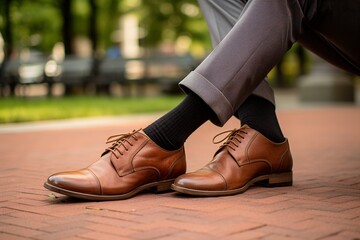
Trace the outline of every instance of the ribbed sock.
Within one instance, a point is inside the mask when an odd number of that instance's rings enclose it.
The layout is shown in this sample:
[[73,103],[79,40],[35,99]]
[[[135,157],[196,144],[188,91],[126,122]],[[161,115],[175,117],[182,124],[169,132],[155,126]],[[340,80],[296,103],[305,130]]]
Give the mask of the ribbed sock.
[[212,117],[214,113],[210,107],[199,97],[193,93],[189,93],[179,105],[169,112],[144,129],[144,131],[148,136],[152,140],[161,147],[167,150],[175,150],[179,148],[184,144],[186,140],[195,130]]
[[240,120],[242,125],[246,124],[259,132],[272,141],[279,143],[284,141],[285,139],[282,133],[275,111],[275,107],[272,103],[265,99],[254,95],[250,95],[242,105],[238,109],[235,114]]

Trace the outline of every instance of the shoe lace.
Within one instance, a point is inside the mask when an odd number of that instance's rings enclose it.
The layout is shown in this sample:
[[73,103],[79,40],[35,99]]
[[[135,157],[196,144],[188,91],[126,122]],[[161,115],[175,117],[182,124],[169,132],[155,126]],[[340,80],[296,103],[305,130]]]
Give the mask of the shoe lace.
[[[220,133],[215,136],[214,135],[213,142],[214,144],[218,144],[224,142],[219,148],[220,149],[226,146],[227,146],[230,148],[235,151],[236,149],[245,137],[244,138],[244,134],[248,134],[247,133],[245,129],[242,128],[238,129],[228,130]],[[226,136],[221,138],[220,140],[215,140],[221,136],[225,135],[223,134],[227,134]]]
[[143,129],[139,129],[137,130],[133,130],[133,131],[129,133],[113,135],[108,138],[106,142],[106,144],[108,144],[112,143],[112,145],[111,146],[106,148],[105,151],[105,153],[110,151],[111,152],[117,157],[115,158],[119,158],[119,155],[117,154],[123,155],[123,153],[120,149],[119,147],[121,146],[126,150],[124,151],[128,151],[129,147],[127,145],[133,146],[133,144],[128,140],[131,138],[133,138],[136,142],[137,140],[136,133],[142,130]]

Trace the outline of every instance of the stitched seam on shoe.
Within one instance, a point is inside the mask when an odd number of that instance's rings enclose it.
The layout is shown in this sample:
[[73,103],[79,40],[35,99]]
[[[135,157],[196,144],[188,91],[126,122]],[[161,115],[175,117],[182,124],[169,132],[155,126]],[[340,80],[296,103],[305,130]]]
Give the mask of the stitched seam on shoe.
[[[234,160],[238,167],[240,167],[245,164],[240,164],[240,162],[228,151],[230,157]],[[244,163],[247,164],[248,164],[248,162]]]
[[258,162],[262,163],[266,163],[269,167],[270,169],[270,173],[274,172],[273,171],[272,165],[268,160],[264,159],[257,159],[255,160],[254,160],[250,162],[239,165],[239,167],[252,164],[255,163],[260,163]]
[[[133,163],[133,161],[138,152],[149,142],[149,139],[145,140],[143,144],[142,144],[138,147],[137,151],[136,151],[129,156],[129,159],[131,159],[129,163],[129,164],[131,168],[131,170],[126,172],[124,172],[120,174],[118,169],[115,166],[115,169],[118,175],[121,177],[125,176],[134,172],[135,170]],[[117,160],[119,160],[118,158]],[[113,165],[115,165],[114,163]]]
[[210,168],[207,168],[211,171],[213,171],[213,172],[218,174],[223,180],[225,186],[225,190],[229,190],[228,189],[227,183],[225,177],[219,172],[214,169]]
[[290,150],[288,145],[286,150],[282,155],[280,159],[280,163],[277,170],[279,172],[283,165],[284,161],[284,159],[286,155],[289,151]]
[[141,144],[137,150],[131,155],[131,160],[130,164],[132,169],[135,170],[133,162],[135,158],[135,157],[138,153],[141,149],[142,150],[149,141],[149,138],[145,140],[143,144]]
[[249,162],[250,162],[249,153],[248,154],[249,150],[249,149],[256,138],[259,134],[257,131],[252,138],[250,140],[247,146],[246,147],[245,151],[246,155],[246,161]]
[[186,152],[182,151],[181,155],[174,161],[170,167],[168,174],[165,176],[165,180],[166,179],[171,175],[173,170],[178,162],[184,158],[185,157],[185,153]]
[[161,175],[160,176],[160,171],[155,167],[147,166],[143,166],[145,167],[140,167],[133,170],[135,171],[131,173],[133,173],[143,170],[154,170],[158,173],[159,179]]
[[239,165],[240,167],[246,165],[253,164],[251,163],[263,162],[267,164],[267,166],[268,164],[271,169],[272,167],[271,162],[265,159],[255,159],[250,162],[244,163]]
[[93,171],[89,169],[87,169],[95,178],[97,180],[100,192],[101,195],[103,195],[103,191],[100,180],[99,179]]

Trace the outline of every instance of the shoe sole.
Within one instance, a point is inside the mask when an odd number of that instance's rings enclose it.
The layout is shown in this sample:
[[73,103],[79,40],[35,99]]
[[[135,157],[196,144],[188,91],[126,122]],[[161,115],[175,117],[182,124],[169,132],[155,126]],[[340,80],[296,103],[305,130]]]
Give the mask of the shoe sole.
[[288,172],[284,173],[267,175],[260,176],[253,179],[246,183],[243,187],[235,189],[219,191],[203,190],[192,189],[179,186],[172,184],[171,189],[177,192],[190,195],[197,196],[207,196],[211,197],[216,196],[225,196],[239,194],[244,192],[254,184],[258,184],[267,187],[275,187],[288,186],[292,186],[292,172]]
[[99,195],[89,194],[78,192],[73,191],[58,187],[53,185],[48,182],[45,182],[43,186],[47,189],[51,191],[55,192],[72,197],[89,200],[100,201],[122,200],[130,198],[141,192],[145,191],[146,190],[151,190],[157,193],[165,192],[171,190],[171,186],[173,183],[175,179],[172,179],[168,180],[150,183],[140,186],[129,192],[124,194],[114,195]]

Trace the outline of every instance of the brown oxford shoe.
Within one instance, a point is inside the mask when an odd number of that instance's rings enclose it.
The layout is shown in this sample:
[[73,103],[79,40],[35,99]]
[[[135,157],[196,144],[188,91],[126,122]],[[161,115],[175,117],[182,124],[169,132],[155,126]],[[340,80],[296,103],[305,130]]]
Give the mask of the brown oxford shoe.
[[128,134],[124,134],[113,136],[108,139],[107,143],[112,143],[112,146],[106,149],[99,160],[92,164],[88,167],[77,171],[58,173],[50,176],[44,184],[44,187],[55,192],[74,197],[92,200],[117,200],[129,198],[146,189],[153,189],[159,192],[169,190],[175,178],[186,172],[186,165],[184,147],[174,151],[167,151],[161,148],[157,145],[142,132],[139,130]]
[[[274,143],[255,130],[245,125],[237,130],[228,131],[223,133],[229,133],[223,140],[213,143],[219,143],[228,138],[215,154],[213,160],[204,167],[197,171],[185,174],[177,178],[171,188],[178,192],[192,195],[203,196],[220,196],[237,194],[246,191],[249,187],[255,183],[261,183],[267,186],[288,186],[292,185],[292,158],[287,139],[282,143]],[[218,137],[221,133],[214,138]]]

